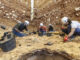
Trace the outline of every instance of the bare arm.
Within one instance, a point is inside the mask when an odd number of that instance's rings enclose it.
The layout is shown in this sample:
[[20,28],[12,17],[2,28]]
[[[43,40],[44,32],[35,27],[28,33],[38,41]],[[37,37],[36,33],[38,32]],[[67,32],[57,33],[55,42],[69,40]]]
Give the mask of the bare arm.
[[27,25],[26,27],[26,31],[28,31]]
[[70,33],[69,33],[68,37],[70,37],[74,34],[75,30],[75,28],[72,28]]

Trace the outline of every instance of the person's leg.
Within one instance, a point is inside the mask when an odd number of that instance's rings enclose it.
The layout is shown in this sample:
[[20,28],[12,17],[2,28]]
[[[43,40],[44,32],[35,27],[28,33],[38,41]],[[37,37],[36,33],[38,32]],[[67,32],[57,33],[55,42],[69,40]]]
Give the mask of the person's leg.
[[46,35],[46,31],[43,31],[43,35]]
[[42,35],[46,35],[46,32],[44,31],[40,31]]
[[44,35],[44,33],[45,32],[41,31],[41,34]]
[[80,37],[80,28],[76,28],[74,35],[75,33],[75,35],[79,35]]
[[43,31],[41,29],[38,34],[39,36],[43,36]]
[[70,39],[74,39],[76,36],[80,35],[80,29],[78,28],[77,27],[74,33],[70,38]]
[[22,33],[17,32],[14,30],[13,29],[13,34],[19,37],[22,37],[27,35]]
[[80,28],[76,28],[75,32],[74,33],[70,38],[73,39],[77,36],[80,36]]

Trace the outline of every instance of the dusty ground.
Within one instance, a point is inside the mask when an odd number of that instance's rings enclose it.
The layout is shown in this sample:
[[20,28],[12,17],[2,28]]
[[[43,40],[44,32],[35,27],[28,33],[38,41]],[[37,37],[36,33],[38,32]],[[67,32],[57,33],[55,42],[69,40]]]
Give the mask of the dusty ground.
[[[76,39],[71,42],[69,42],[63,43],[63,38],[58,35],[54,35],[50,37],[45,36],[41,37],[40,37],[37,35],[29,35],[31,36],[27,36],[22,38],[17,37],[16,40],[16,42],[17,44],[15,49],[9,52],[2,52],[2,49],[0,52],[0,60],[6,60],[4,59],[11,60],[17,60],[20,56],[24,54],[31,53],[31,51],[35,51],[34,50],[46,48],[51,50],[52,51],[63,51],[67,53],[75,59],[78,60],[80,60],[80,52],[79,54],[80,48],[80,37],[74,38]],[[1,32],[0,32],[2,35],[4,31],[5,33],[5,30],[0,29]],[[47,43],[52,43],[52,45],[48,46],[50,45],[46,45]],[[11,30],[10,28],[9,30]]]
[[[17,44],[16,48],[13,50],[9,52],[5,52],[7,53],[0,51],[0,60],[17,60],[19,57],[20,56],[26,53],[28,53],[34,50],[38,49],[47,48],[51,50],[62,51],[64,51],[68,53],[69,55],[78,60],[80,60],[80,52],[79,54],[80,48],[80,37],[76,37],[76,39],[74,41],[70,42],[63,43],[63,38],[57,35],[56,35],[49,37],[43,36],[45,37],[40,37],[36,35],[30,35],[32,36],[28,36],[21,38],[16,38]],[[40,22],[44,22],[47,26],[49,24],[47,23],[52,23],[54,26],[59,26],[60,24],[60,19],[64,16],[68,16],[72,19],[75,20],[79,20],[80,18],[80,8],[79,10],[80,4],[80,0],[54,0],[56,1],[50,0],[38,0],[40,1],[36,1],[35,4],[36,5],[35,8],[35,17],[33,22],[32,20],[32,25],[35,25],[36,24],[35,28],[36,27],[38,26]],[[11,31],[12,27],[13,26],[14,26],[17,20],[19,20],[23,22],[26,18],[27,19],[30,21],[30,1],[28,0],[28,4],[26,8],[26,4],[25,1],[14,0],[13,1],[11,0],[0,0],[0,24],[3,25],[7,26],[7,28],[9,29],[5,30],[0,29],[0,33],[1,33],[0,35],[2,36],[4,32],[9,31]],[[48,43],[49,42],[53,43],[53,45],[49,46],[44,44]],[[55,29],[59,29],[56,27],[55,27]],[[37,5],[38,2],[38,7]],[[76,7],[76,11],[75,9]]]

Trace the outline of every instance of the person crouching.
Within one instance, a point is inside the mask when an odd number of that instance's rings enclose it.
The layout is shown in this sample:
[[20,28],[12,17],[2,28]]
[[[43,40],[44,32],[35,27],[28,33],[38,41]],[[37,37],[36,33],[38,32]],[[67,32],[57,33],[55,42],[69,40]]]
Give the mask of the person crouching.
[[14,26],[12,33],[13,31],[13,34],[19,37],[22,37],[27,35],[28,34],[24,34],[23,31],[24,30],[28,31],[27,26],[29,25],[29,21],[25,21],[24,23],[19,23],[15,25],[15,28]]
[[42,35],[46,35],[47,27],[46,29],[46,25],[45,27],[43,23],[40,23],[39,30],[39,31]]
[[[65,27],[62,27],[62,32],[66,33],[68,35],[64,37],[64,41],[67,41],[70,40],[75,37],[75,36],[80,35],[80,23],[78,21],[71,21],[68,17],[64,17],[61,20],[63,26],[65,26]],[[65,28],[66,27],[66,28]]]
[[48,28],[48,32],[54,32],[54,28],[53,28],[52,24],[49,24]]

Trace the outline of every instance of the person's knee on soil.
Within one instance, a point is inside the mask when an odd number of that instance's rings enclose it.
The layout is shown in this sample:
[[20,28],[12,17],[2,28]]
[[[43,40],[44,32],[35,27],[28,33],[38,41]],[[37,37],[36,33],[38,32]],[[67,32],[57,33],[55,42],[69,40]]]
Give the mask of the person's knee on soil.
[[53,28],[52,24],[49,24],[48,28],[48,32],[54,32],[54,28]]
[[45,27],[43,23],[40,23],[39,30],[38,29],[39,33],[43,34],[41,35],[46,35],[47,27],[46,29],[46,25]]
[[72,21],[67,17],[63,17],[61,21],[63,23],[61,24],[68,27],[66,29],[62,28],[61,30],[63,30],[61,31],[67,34],[67,37],[64,38],[64,40],[67,40],[75,37],[75,35],[80,35],[79,32],[80,34],[80,23],[77,21]]
[[24,23],[19,23],[16,25],[15,26],[13,29],[13,31],[12,31],[14,35],[19,36],[17,37],[22,37],[28,35],[24,33],[23,34],[23,30],[24,30],[28,31],[27,26],[29,25],[29,21],[25,21]]

